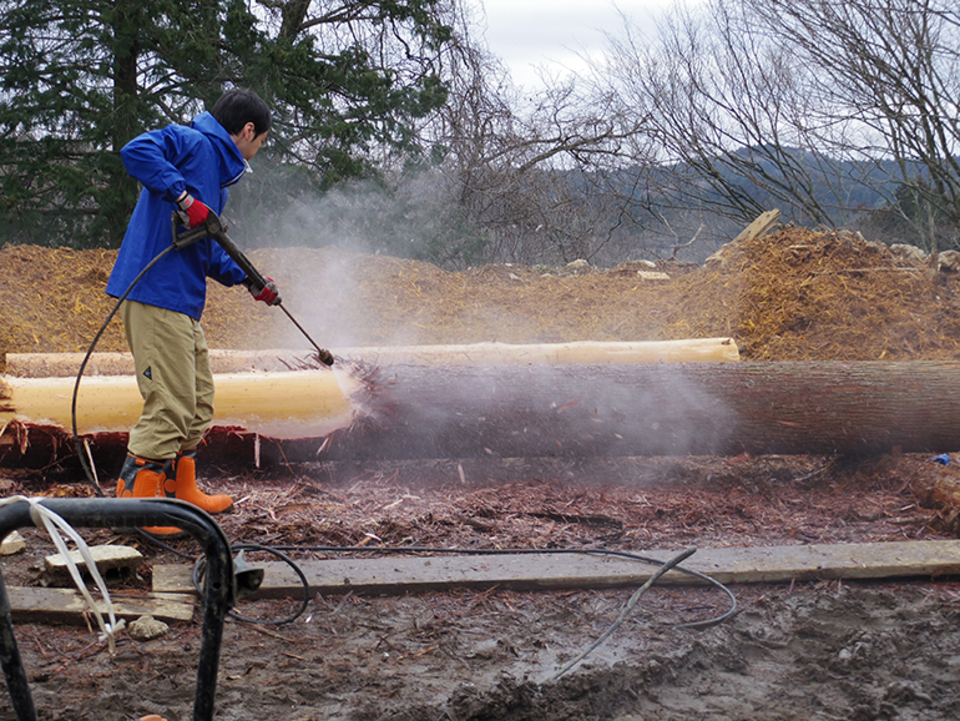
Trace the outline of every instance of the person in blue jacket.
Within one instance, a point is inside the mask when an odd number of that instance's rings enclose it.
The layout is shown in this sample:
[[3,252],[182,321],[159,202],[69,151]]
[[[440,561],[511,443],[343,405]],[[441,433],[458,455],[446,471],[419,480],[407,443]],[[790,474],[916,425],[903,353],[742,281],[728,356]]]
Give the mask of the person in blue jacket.
[[[206,495],[197,487],[195,453],[213,418],[214,383],[210,365],[208,348],[200,322],[205,303],[207,277],[229,286],[245,283],[256,300],[272,304],[279,302],[277,287],[269,278],[265,287],[256,287],[213,238],[208,238],[167,253],[133,286],[120,308],[127,341],[133,356],[139,389],[144,401],[141,417],[130,432],[127,453],[117,486],[117,497],[169,497],[188,501],[214,514],[232,507],[229,495]],[[211,209],[220,215],[227,200],[228,188],[240,179],[267,136],[272,118],[267,104],[251,90],[237,89],[225,92],[210,111],[199,114],[189,126],[175,124],[139,135],[122,148],[121,157],[127,172],[143,185],[105,292],[119,299],[146,266],[171,245],[171,217],[174,210],[188,229],[204,223]],[[150,528],[153,533],[173,534],[178,528]]]

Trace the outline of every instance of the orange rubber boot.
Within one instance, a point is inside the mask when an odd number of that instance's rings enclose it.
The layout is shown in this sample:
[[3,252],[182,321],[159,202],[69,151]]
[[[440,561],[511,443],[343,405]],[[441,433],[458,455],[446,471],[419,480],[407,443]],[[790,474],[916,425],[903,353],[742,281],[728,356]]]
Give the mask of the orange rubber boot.
[[[173,466],[172,461],[161,462],[142,458],[128,453],[120,473],[120,477],[117,484],[117,498],[152,498],[157,497],[168,473],[173,474]],[[182,533],[181,529],[174,527],[147,527],[142,529],[157,536],[168,536]]]
[[198,488],[196,481],[196,464],[195,460],[196,448],[180,452],[174,462],[176,471],[175,479],[166,479],[163,486],[166,497],[179,499],[190,503],[211,514],[219,513],[231,509],[233,505],[232,499],[225,494],[207,495]]

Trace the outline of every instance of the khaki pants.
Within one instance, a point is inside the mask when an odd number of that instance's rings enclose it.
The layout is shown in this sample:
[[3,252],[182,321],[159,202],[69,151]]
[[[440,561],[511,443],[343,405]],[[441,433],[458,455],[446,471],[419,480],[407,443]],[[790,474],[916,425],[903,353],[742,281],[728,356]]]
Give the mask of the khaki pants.
[[206,339],[199,322],[184,314],[125,299],[120,310],[129,347],[134,357],[137,381],[144,403],[141,417],[130,433],[128,451],[134,455],[153,460],[170,460],[180,451],[196,447],[211,424],[213,416],[214,385]]

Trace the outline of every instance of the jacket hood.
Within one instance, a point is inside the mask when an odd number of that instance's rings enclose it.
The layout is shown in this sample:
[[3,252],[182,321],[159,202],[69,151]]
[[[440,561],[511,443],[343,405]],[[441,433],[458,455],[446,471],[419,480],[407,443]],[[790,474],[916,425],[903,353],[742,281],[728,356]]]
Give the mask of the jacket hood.
[[194,118],[191,123],[191,127],[207,136],[220,150],[220,177],[228,179],[222,183],[221,187],[226,187],[234,184],[239,181],[247,168],[247,164],[233,140],[224,128],[210,112],[205,111]]

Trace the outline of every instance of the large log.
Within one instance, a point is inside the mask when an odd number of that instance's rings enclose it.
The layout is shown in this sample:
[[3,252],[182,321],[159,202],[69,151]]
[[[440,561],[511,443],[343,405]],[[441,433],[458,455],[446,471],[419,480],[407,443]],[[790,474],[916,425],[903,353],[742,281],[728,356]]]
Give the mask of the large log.
[[[692,455],[877,453],[898,447],[905,452],[942,452],[960,450],[960,363],[920,361],[916,362],[819,362],[524,366],[386,367],[364,381],[348,402],[332,371],[310,371],[218,377],[218,418],[253,434],[294,440],[283,444],[285,458],[336,461],[366,459],[563,457],[568,458]],[[94,400],[83,395],[105,379],[89,378],[81,388],[81,412],[90,414]],[[62,425],[69,417],[70,379],[58,400]],[[0,426],[13,415],[23,423],[26,408],[0,410]],[[25,379],[7,379],[9,389],[18,390]],[[110,402],[103,402],[104,414],[117,411]],[[7,403],[20,403],[15,392]]]
[[[635,342],[592,342],[584,341],[549,344],[508,344],[496,342],[450,345],[412,346],[383,346],[334,349],[336,355],[347,360],[356,359],[372,365],[427,365],[438,366],[540,364],[627,364],[673,362],[739,362],[739,350],[732,338],[714,338]],[[257,371],[285,371],[299,368],[310,352],[281,349],[256,351],[211,349],[210,354],[213,373],[224,374]],[[28,378],[55,377],[75,377],[86,354],[80,353],[8,353],[6,357],[7,375]],[[91,353],[84,370],[86,376],[116,376],[134,374],[133,357],[128,353]]]
[[346,433],[336,432],[321,457],[332,460],[356,458],[557,457],[668,455],[804,454],[877,453],[899,448],[905,452],[940,452],[960,449],[960,363],[922,361],[914,362],[800,362],[594,366],[417,368],[407,366],[384,369],[376,395],[366,401],[374,422]]

